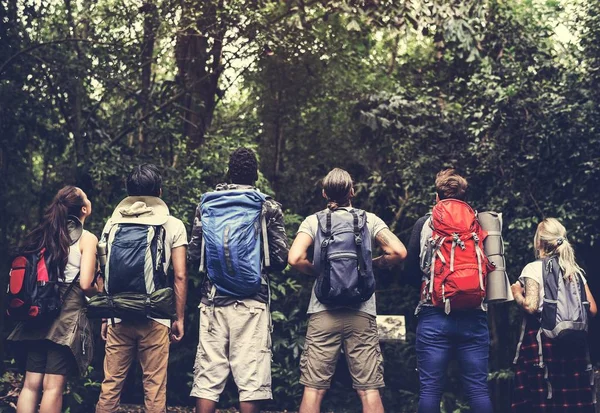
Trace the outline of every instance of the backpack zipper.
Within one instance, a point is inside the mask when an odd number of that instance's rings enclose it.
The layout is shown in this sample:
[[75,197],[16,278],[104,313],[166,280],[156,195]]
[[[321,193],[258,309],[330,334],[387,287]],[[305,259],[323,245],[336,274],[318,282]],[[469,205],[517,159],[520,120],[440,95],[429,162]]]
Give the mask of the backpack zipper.
[[358,259],[358,255],[356,253],[344,252],[339,252],[337,253],[333,253],[328,255],[328,260],[334,260],[338,259],[349,258]]

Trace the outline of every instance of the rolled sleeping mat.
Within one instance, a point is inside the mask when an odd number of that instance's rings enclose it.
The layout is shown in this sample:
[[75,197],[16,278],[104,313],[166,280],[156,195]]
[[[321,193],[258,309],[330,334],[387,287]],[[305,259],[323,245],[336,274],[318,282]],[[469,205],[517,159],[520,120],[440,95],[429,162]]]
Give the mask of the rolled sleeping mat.
[[488,234],[483,244],[484,251],[490,262],[494,264],[495,269],[488,273],[487,279],[486,296],[486,302],[491,303],[497,303],[510,301],[514,300],[510,286],[510,282],[507,275],[504,254],[504,245],[502,235],[502,214],[494,212],[483,212],[478,214],[478,220],[481,226]]

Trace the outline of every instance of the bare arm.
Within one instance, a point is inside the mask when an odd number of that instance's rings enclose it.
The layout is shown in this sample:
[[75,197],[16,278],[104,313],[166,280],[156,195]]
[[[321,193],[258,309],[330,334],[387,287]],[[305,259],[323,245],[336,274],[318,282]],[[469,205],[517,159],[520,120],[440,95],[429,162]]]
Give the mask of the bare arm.
[[97,237],[93,233],[85,232],[82,236],[79,243],[81,252],[80,271],[80,278],[79,280],[81,288],[86,296],[91,297],[100,292],[102,289],[101,285],[94,284],[94,278],[96,270],[96,249],[98,241]]
[[531,278],[524,278],[525,285],[524,291],[519,281],[512,285],[511,287],[515,301],[519,305],[529,314],[535,314],[539,308],[539,290],[540,286],[539,283]]
[[184,332],[184,326],[185,308],[187,296],[187,287],[188,281],[186,263],[186,246],[180,246],[173,249],[171,254],[171,258],[174,271],[174,285],[177,319],[172,326],[172,341],[178,342],[183,338]]
[[407,256],[407,251],[404,245],[390,230],[386,228],[378,232],[375,238],[375,240],[378,245],[383,251],[383,255],[380,256],[373,259],[373,264],[379,268],[389,268],[400,264]]
[[597,315],[598,309],[597,311],[597,306],[594,298],[589,288],[588,284],[585,284],[585,290],[587,298],[590,304],[589,311],[592,317],[594,317]]
[[303,232],[299,232],[296,237],[289,251],[288,258],[288,262],[292,267],[301,272],[308,275],[315,275],[315,268],[308,258],[308,250],[313,243],[313,240],[311,236]]

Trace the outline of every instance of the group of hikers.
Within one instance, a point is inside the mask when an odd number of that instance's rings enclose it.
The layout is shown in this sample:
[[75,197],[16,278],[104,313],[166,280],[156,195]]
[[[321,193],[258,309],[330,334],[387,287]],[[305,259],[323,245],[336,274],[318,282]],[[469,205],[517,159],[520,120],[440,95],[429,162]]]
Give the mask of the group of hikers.
[[[465,201],[468,181],[451,168],[440,171],[435,178],[436,202],[431,212],[416,221],[407,249],[380,217],[352,206],[354,191],[351,175],[342,169],[332,169],[321,182],[327,208],[305,218],[289,248],[281,205],[254,186],[258,178],[257,158],[252,150],[240,147],[229,156],[228,182],[203,195],[195,214],[189,245],[185,224],[171,215],[162,197],[162,179],[158,167],[147,163],[134,168],[125,181],[128,196],[114,209],[99,238],[83,229],[93,207],[83,190],[69,185],[58,191],[39,224],[23,239],[11,269],[7,313],[19,322],[7,339],[16,344],[26,372],[16,412],[60,412],[67,376],[84,374],[92,358],[92,334],[89,318],[102,318],[101,337],[106,341],[103,380],[96,413],[117,412],[128,371],[136,357],[142,369],[146,413],[165,412],[169,347],[184,338],[188,267],[202,271],[199,335],[191,392],[198,413],[213,413],[230,375],[234,377],[242,413],[260,412],[261,401],[271,399],[271,320],[269,272],[283,270],[288,264],[303,274],[316,277],[308,306],[309,322],[299,368],[304,391],[299,412],[318,413],[342,352],[364,412],[384,412],[379,390],[384,387],[384,371],[376,320],[374,268],[393,268],[404,262],[404,274],[421,284],[416,337],[417,364],[420,382],[419,413],[439,413],[449,361],[454,357],[459,363],[464,393],[474,413],[492,413],[488,384],[489,333],[486,310],[486,276],[496,264],[483,252],[487,233],[479,224],[476,213]],[[594,412],[595,398],[586,337],[588,314],[595,316],[597,307],[564,228],[557,219],[547,218],[538,225],[533,244],[536,260],[525,266],[518,281],[511,286],[516,304],[523,309],[524,319],[516,356],[512,411],[517,412]],[[376,246],[382,255],[373,257]],[[174,277],[167,277],[171,265]]]

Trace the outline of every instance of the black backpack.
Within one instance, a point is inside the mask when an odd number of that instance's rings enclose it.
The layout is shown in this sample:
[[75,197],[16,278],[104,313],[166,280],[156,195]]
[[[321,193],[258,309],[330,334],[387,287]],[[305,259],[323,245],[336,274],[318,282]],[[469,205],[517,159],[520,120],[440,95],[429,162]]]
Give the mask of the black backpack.
[[46,252],[43,248],[40,252],[20,255],[13,260],[9,276],[9,283],[7,295],[7,315],[17,321],[22,321],[55,317],[59,314],[64,299],[68,295],[79,278],[79,273],[61,298],[58,282],[58,276],[55,271],[50,271],[46,264]]
[[165,240],[166,232],[162,225],[154,225],[119,223],[111,226],[103,236],[102,241],[107,243],[107,260],[104,270],[106,292],[111,295],[123,293],[135,293],[150,294],[157,290],[167,287],[167,276],[164,270],[165,254]]
[[324,304],[331,305],[357,305],[370,299],[375,290],[375,282],[372,267],[371,237],[366,221],[366,212],[358,209],[350,209],[348,214],[342,213],[333,213],[329,210],[323,211],[316,214],[319,228],[315,236],[314,263],[318,276],[315,286],[315,293],[318,300]]

